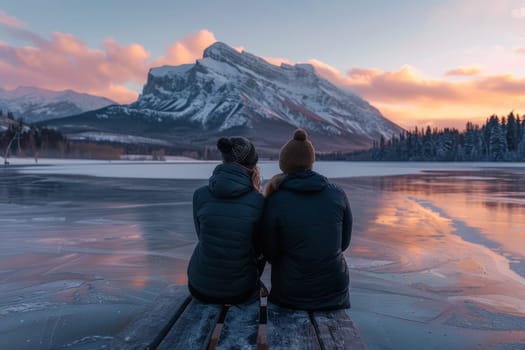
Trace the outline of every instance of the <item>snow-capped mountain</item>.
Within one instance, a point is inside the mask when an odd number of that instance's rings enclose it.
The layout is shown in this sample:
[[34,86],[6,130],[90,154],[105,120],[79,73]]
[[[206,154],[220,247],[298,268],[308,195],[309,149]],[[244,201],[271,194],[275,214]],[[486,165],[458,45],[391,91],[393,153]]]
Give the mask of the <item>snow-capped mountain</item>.
[[0,109],[5,113],[12,112],[16,118],[21,118],[30,123],[42,121],[74,115],[91,110],[99,109],[116,103],[106,98],[76,92],[71,90],[59,91],[55,91],[31,87],[19,87],[13,90],[5,90],[0,87]]
[[317,75],[313,67],[307,64],[286,65],[276,66],[250,53],[239,52],[223,43],[217,42],[206,49],[202,58],[195,63],[176,66],[165,66],[151,69],[142,93],[136,102],[125,106],[111,106],[94,112],[55,121],[57,126],[68,132],[85,132],[79,126],[90,125],[90,130],[111,133],[130,133],[143,136],[160,138],[181,144],[194,145],[213,145],[218,135],[244,135],[254,140],[259,149],[274,153],[290,138],[294,128],[301,127],[308,131],[318,151],[322,152],[345,151],[368,147],[382,135],[387,139],[401,131],[400,127],[383,117],[379,111],[354,93],[336,86]]

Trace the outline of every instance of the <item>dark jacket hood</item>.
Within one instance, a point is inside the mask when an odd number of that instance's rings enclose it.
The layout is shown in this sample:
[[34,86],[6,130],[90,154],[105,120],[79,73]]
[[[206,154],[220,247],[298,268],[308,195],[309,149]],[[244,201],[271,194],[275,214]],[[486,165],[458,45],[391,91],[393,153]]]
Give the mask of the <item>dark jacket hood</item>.
[[209,180],[209,188],[213,195],[220,198],[226,198],[237,197],[252,190],[253,188],[250,171],[235,163],[224,163],[217,166]]
[[311,170],[307,170],[303,172],[288,174],[279,187],[280,189],[293,191],[300,192],[316,192],[324,190],[328,184],[327,178]]

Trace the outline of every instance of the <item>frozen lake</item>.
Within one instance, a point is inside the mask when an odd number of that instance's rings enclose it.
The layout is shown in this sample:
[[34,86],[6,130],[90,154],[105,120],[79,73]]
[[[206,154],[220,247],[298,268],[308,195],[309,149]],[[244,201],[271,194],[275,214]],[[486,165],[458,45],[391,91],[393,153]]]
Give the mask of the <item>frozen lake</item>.
[[[354,216],[354,232],[350,248],[346,253],[351,270],[351,314],[369,349],[525,349],[525,164],[499,164],[318,162],[315,169],[336,181],[348,193]],[[192,190],[205,183],[216,162],[155,162],[145,163],[41,160],[38,166],[14,159],[12,166],[0,170],[0,349],[104,348],[115,334],[168,284],[186,284],[186,265],[196,240],[191,214]],[[261,163],[265,180],[278,171],[275,162]]]

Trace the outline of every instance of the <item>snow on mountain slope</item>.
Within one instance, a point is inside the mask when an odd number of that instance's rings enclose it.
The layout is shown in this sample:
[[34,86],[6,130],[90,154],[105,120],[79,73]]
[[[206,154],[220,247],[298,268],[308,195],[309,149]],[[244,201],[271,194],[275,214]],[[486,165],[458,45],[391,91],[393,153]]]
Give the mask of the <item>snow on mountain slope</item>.
[[303,64],[275,66],[247,52],[240,53],[222,43],[216,43],[204,51],[204,57],[193,65],[154,68],[150,70],[147,83],[139,100],[129,107],[149,111],[161,111],[175,118],[185,118],[200,123],[204,128],[214,127],[220,130],[226,130],[235,126],[252,126],[253,117],[276,119],[297,127],[302,127],[308,130],[338,135],[349,133],[377,139],[379,134],[389,138],[399,132],[400,128],[382,116],[380,112],[364,100],[350,91],[339,88],[317,75],[311,65]]
[[[308,64],[286,65],[276,66],[255,55],[245,52],[241,53],[223,43],[218,42],[205,49],[202,58],[191,64],[158,67],[150,69],[143,91],[138,100],[130,105],[110,106],[97,111],[56,121],[54,125],[69,132],[82,132],[80,125],[89,125],[89,131],[129,133],[146,137],[175,141],[181,144],[208,146],[213,144],[216,136],[234,134],[250,137],[262,148],[274,154],[290,136],[293,129],[300,127],[306,129],[315,140],[317,150],[321,152],[346,151],[367,148],[382,136],[387,139],[399,133],[402,129],[387,119],[375,108],[366,101],[352,92],[336,86],[317,75],[313,67]],[[127,124],[127,132],[122,123]]]
[[71,90],[59,91],[54,91],[32,87],[19,87],[13,90],[5,90],[0,88],[0,108],[4,113],[12,112],[16,118],[22,118],[27,122],[36,122],[78,114],[83,112],[102,108],[116,103],[106,98],[80,93]]

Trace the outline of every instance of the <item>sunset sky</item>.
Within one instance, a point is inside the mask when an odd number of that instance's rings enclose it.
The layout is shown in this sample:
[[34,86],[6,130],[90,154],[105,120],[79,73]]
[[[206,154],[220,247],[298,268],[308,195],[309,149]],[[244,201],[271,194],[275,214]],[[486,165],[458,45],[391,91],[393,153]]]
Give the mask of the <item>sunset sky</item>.
[[217,40],[262,57],[275,64],[309,62],[315,66],[319,74],[338,85],[347,87],[366,99],[388,118],[407,128],[427,125],[463,128],[467,119],[482,124],[490,114],[506,115],[513,110],[520,115],[525,113],[525,0],[339,0],[267,0],[263,1],[241,0],[159,0],[141,1],[129,0],[83,1],[61,0],[1,0],[0,5],[0,88],[11,89],[21,86],[34,86],[56,90],[70,89],[108,97],[120,103],[134,102],[146,80],[148,69],[155,66],[191,63],[202,56],[203,49]]

